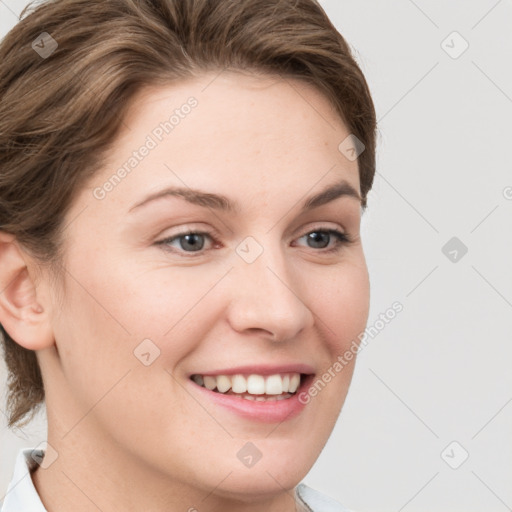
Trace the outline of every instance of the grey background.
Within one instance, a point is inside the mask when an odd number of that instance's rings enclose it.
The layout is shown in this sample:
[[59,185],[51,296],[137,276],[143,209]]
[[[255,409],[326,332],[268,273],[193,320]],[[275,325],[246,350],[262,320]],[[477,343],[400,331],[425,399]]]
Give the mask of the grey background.
[[[512,166],[509,152],[512,136],[512,1],[499,0],[433,2],[405,0],[322,0],[323,7],[352,47],[372,90],[379,121],[378,171],[363,222],[363,235],[372,284],[369,326],[398,299],[405,309],[376,335],[360,353],[352,387],[332,437],[305,482],[359,512],[400,511],[512,511],[512,371],[512,187]],[[46,438],[44,415],[15,435],[6,429],[0,413],[0,502],[10,479],[16,453],[21,446],[34,446]],[[0,2],[0,33],[1,37],[15,24],[25,1],[4,0]],[[443,254],[442,247],[455,236],[459,240]],[[5,368],[0,366],[1,390],[5,390]],[[464,53],[453,59],[463,47],[463,39],[470,45]],[[461,242],[468,248],[462,257]]]

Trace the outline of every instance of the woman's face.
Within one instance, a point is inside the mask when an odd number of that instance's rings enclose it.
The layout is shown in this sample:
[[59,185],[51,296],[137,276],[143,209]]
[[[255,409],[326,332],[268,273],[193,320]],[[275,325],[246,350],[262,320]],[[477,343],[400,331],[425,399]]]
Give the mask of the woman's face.
[[[49,442],[60,454],[83,449],[82,463],[107,467],[137,481],[151,474],[151,482],[191,486],[213,495],[238,498],[276,493],[294,487],[313,465],[333,428],[345,398],[353,371],[353,359],[340,370],[337,362],[366,327],[369,301],[369,280],[360,238],[360,190],[357,160],[347,158],[338,147],[350,134],[327,100],[314,89],[295,80],[248,76],[226,72],[168,86],[143,90],[125,118],[123,129],[102,169],[79,194],[65,220],[64,301],[55,300],[51,317],[56,347],[38,352],[47,390]],[[300,389],[291,397],[282,388],[294,384],[301,373]],[[330,370],[313,397],[304,392]],[[311,199],[332,186],[338,191],[321,196],[307,206]],[[206,388],[234,386],[236,394]]]

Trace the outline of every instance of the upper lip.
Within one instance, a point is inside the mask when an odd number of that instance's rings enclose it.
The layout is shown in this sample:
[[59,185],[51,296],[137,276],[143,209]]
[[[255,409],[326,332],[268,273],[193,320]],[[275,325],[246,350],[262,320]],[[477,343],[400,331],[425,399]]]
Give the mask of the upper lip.
[[247,365],[235,367],[211,370],[200,371],[192,373],[189,375],[207,375],[211,376],[226,375],[234,375],[239,374],[248,375],[252,374],[263,375],[271,375],[289,373],[315,374],[313,367],[309,365],[301,363],[287,363],[289,364],[271,365],[267,364],[255,365]]

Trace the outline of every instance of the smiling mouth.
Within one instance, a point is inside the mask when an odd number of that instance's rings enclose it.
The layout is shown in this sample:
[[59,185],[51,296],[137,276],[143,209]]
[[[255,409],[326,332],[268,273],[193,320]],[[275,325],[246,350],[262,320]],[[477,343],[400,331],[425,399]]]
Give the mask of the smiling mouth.
[[288,399],[295,395],[306,375],[299,373],[294,372],[269,375],[262,375],[254,374],[244,375],[240,374],[230,375],[203,375],[195,374],[190,377],[196,384],[209,390],[221,394],[235,396],[243,399],[255,401],[278,401]]

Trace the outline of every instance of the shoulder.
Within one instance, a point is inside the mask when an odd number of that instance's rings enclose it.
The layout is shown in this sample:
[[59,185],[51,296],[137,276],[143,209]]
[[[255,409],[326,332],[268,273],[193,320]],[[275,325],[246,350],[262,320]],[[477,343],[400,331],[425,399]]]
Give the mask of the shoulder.
[[308,512],[354,512],[344,507],[338,502],[331,498],[313,489],[302,483],[300,483],[296,488],[296,494],[302,503],[306,508],[304,509]]

